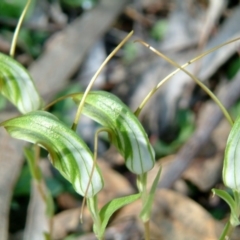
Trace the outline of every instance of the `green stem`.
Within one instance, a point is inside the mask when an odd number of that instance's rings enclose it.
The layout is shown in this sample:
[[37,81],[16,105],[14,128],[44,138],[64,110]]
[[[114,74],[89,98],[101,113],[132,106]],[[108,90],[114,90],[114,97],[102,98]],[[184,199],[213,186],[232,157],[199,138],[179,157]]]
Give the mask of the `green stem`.
[[97,164],[97,157],[98,141],[98,137],[99,133],[104,132],[106,132],[111,136],[112,133],[111,133],[110,129],[106,128],[101,128],[96,131],[94,139],[94,150],[93,165],[90,174],[88,184],[86,190],[84,194],[84,198],[83,200],[81,209],[80,214],[80,221],[83,222],[83,211],[86,199],[87,194],[92,180],[93,174]]
[[[141,192],[142,207],[143,205],[144,207],[148,199],[149,193],[148,195],[147,186],[147,173],[143,173],[143,174],[138,176],[138,186],[139,192]],[[144,227],[144,232],[145,240],[150,240],[150,231],[149,218],[145,221],[143,221]]]
[[141,186],[142,187],[138,190],[142,192],[142,196],[141,197],[144,204],[146,199],[147,199],[147,194],[148,196],[147,191],[147,173],[143,173],[142,175],[139,175],[139,179]]
[[89,209],[94,222],[94,232],[98,240],[103,240],[104,238],[104,237],[100,235],[101,229],[101,220],[99,214],[99,212],[97,204],[97,195],[94,196],[89,198],[87,198],[87,203],[88,209]]
[[230,219],[225,226],[220,238],[218,239],[221,240],[228,240],[231,238],[229,238],[234,228],[230,223]]
[[95,81],[101,72],[104,67],[109,61],[116,53],[126,42],[131,36],[132,36],[133,32],[132,30],[120,43],[109,55],[101,65],[100,67],[92,78],[87,88],[84,93],[83,97],[78,107],[77,111],[72,127],[73,130],[76,131],[77,125],[79,121],[80,117],[85,101],[85,100],[93,85]]
[[150,240],[150,221],[149,220],[145,222],[144,223],[144,232],[145,240]]
[[28,0],[27,4],[26,4],[24,9],[20,17],[16,28],[14,33],[12,43],[11,42],[10,55],[12,57],[14,57],[15,51],[17,40],[20,30],[22,24],[25,16],[29,7],[31,3],[31,0]]
[[[237,224],[236,225],[232,224],[231,223],[230,218],[225,226],[223,231],[219,240],[229,240],[232,233],[235,228]],[[239,217],[240,213],[240,195],[237,191],[233,191],[234,196],[234,200],[236,204],[236,205],[235,209],[234,209],[237,216]]]
[[[219,106],[227,120],[228,120],[231,126],[233,125],[233,121],[230,115],[226,109],[222,104],[219,99],[215,96],[215,94],[208,89],[205,85],[192,74],[183,68],[190,64],[188,63],[187,63],[182,66],[181,66],[174,61],[169,58],[163,54],[152,47],[148,44],[142,41],[139,41],[139,42],[159,56],[171,64],[184,72],[188,75],[209,95],[213,100]],[[168,80],[169,78],[175,74],[177,70],[176,70],[168,76],[151,91],[143,101],[142,103],[136,111],[135,114],[138,116],[143,107],[150,98],[162,84]]]

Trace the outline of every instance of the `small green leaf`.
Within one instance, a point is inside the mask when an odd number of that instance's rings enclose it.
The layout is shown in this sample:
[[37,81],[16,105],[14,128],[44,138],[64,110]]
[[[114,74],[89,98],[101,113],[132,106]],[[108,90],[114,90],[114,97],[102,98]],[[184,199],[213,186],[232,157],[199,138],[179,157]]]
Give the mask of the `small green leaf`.
[[124,206],[133,202],[140,198],[140,193],[132,195],[114,199],[107,203],[100,211],[100,213],[99,213],[102,224],[101,225],[101,234],[102,236],[104,232],[111,216],[119,209]]
[[[84,195],[88,184],[90,175],[93,165],[93,157],[91,152],[83,141],[78,137],[76,133],[66,126],[53,115],[47,112],[41,111],[35,111],[16,118],[11,119],[4,122],[0,125],[4,126],[11,136],[15,138],[20,139],[40,145],[49,151],[50,159],[52,163],[67,180],[72,184],[74,188],[79,194]],[[91,197],[101,190],[103,186],[103,182],[98,167],[94,172],[88,192],[87,197]]]
[[225,185],[226,186],[230,188],[234,191],[240,192],[240,173],[239,175],[240,164],[240,117],[238,117],[233,126],[228,137],[227,143],[226,146],[224,158],[223,175],[223,181]]
[[212,192],[218,196],[222,199],[229,205],[231,212],[230,221],[232,226],[236,226],[240,224],[239,223],[238,217],[236,212],[237,208],[236,204],[234,200],[230,194],[223,190],[216,189],[212,189]]
[[0,92],[11,102],[16,106],[21,113],[25,113],[36,110],[40,109],[43,103],[42,100],[37,91],[34,83],[32,79],[26,69],[20,64],[12,58],[4,54],[0,53]]
[[161,167],[160,167],[156,176],[152,185],[149,195],[147,196],[147,200],[144,205],[140,214],[140,216],[143,222],[145,222],[149,220],[150,218],[151,211],[154,199],[155,193],[157,189],[158,184],[161,172]]
[[[126,162],[126,165],[131,172],[138,174],[142,174],[150,170],[154,166],[155,162],[155,154],[153,149],[150,143],[146,133],[141,124],[137,118],[125,104],[118,98],[114,95],[107,92],[101,91],[96,91],[94,92],[90,92],[87,97],[84,104],[83,113],[105,127],[111,129],[112,134],[111,139],[113,143],[119,151],[124,157]],[[83,94],[75,95],[74,99],[78,104],[81,100]]]

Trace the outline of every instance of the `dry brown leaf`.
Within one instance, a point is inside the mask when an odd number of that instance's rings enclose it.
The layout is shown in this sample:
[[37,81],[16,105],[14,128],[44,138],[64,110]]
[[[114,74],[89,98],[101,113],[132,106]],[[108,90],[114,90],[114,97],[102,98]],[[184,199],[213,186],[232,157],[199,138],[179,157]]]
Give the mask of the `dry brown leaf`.
[[183,174],[183,178],[190,181],[191,182],[195,185],[202,191],[207,191],[211,189],[218,181],[221,177],[223,161],[223,152],[219,152],[219,153],[214,156],[215,157],[205,158],[196,158],[191,165]]
[[76,231],[78,227],[82,227],[80,225],[80,208],[76,208],[72,209],[66,210],[54,216],[53,221],[53,228],[52,237],[54,240],[58,240],[62,239],[67,236],[68,233],[74,231]]
[[106,162],[111,166],[119,166],[124,165],[124,159],[121,155],[116,149],[114,146],[111,146],[108,151],[105,152],[103,157]]
[[[152,239],[165,240],[217,240],[223,229],[223,224],[220,223],[212,218],[210,214],[203,208],[195,202],[187,197],[173,191],[165,189],[159,189],[156,194],[152,212],[151,222],[150,226]],[[130,219],[134,218],[137,219],[141,208],[141,202],[137,201],[123,208],[117,215],[113,222],[113,224],[120,221],[126,222]],[[135,230],[143,232],[142,225],[139,220],[139,224]],[[240,233],[237,231],[233,237],[233,239],[237,240],[236,236]],[[124,234],[126,230],[122,230]]]
[[224,151],[226,146],[226,143],[228,138],[229,132],[230,134],[231,127],[228,121],[224,118],[216,128],[213,132],[212,135],[212,140],[216,146],[216,147],[218,150],[219,151]]
[[80,201],[77,199],[71,194],[67,192],[63,192],[65,193],[61,193],[58,197],[57,195],[57,205],[62,209],[67,209],[76,208],[80,206]]

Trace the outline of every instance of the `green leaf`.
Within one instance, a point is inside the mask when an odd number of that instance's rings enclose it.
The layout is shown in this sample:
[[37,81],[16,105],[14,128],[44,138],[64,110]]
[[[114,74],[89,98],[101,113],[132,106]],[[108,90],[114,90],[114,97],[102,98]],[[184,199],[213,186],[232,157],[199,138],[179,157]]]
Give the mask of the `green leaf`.
[[101,225],[101,234],[99,235],[103,235],[110,218],[113,214],[115,212],[122,207],[135,201],[140,198],[141,194],[139,193],[137,194],[135,194],[119,198],[114,199],[109,202],[101,209],[99,213],[102,224]]
[[212,189],[213,193],[220,197],[221,198],[229,205],[231,212],[230,221],[232,226],[236,226],[240,224],[239,223],[238,217],[236,212],[237,208],[236,204],[234,200],[230,194],[223,190],[216,189]]
[[[38,144],[48,150],[51,162],[68,181],[72,184],[74,188],[79,194],[84,195],[88,184],[91,170],[93,166],[93,157],[91,152],[83,141],[79,138],[75,132],[70,129],[60,121],[53,115],[47,112],[41,111],[35,111],[16,118],[11,119],[4,122],[0,125],[4,126],[11,136],[15,138],[31,142],[35,144]],[[103,182],[98,167],[94,172],[88,192],[87,197],[91,197],[101,190],[103,186]]]
[[32,79],[26,69],[20,64],[12,58],[4,54],[0,53],[0,92],[11,102],[16,106],[21,113],[25,113],[36,110],[40,109],[42,105],[42,100],[37,91],[34,83]]
[[229,187],[230,188],[234,191],[240,192],[240,176],[239,172],[240,168],[240,123],[240,117],[238,117],[233,126],[228,137],[227,143],[226,145],[224,158],[223,175],[223,179],[225,186]]
[[155,193],[157,189],[158,184],[161,172],[161,167],[160,167],[156,176],[152,185],[149,195],[147,196],[147,200],[144,205],[140,214],[140,217],[144,223],[145,222],[148,221],[150,218],[151,211],[154,199]]
[[[138,174],[142,174],[150,170],[154,166],[155,162],[155,154],[153,149],[150,143],[146,133],[141,124],[137,118],[125,104],[118,98],[114,95],[107,92],[101,91],[96,91],[89,93],[84,104],[83,113],[105,127],[111,129],[112,135],[112,141],[120,153],[124,156],[128,169],[134,173]],[[79,94],[74,97],[74,100],[77,102],[81,101],[83,94]]]

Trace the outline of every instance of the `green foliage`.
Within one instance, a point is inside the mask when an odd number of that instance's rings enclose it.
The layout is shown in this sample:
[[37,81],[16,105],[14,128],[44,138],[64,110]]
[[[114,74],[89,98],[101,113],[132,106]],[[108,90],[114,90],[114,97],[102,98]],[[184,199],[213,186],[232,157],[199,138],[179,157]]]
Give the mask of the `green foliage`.
[[42,100],[37,91],[34,83],[31,77],[26,69],[20,64],[12,58],[4,54],[0,53],[0,90],[3,95],[11,102],[16,106],[21,113],[25,113],[39,109],[42,107]]
[[[99,132],[105,130],[109,135],[111,141],[125,158],[126,165],[131,172],[138,174],[138,187],[140,193],[112,200],[99,211],[96,194],[103,188],[103,180],[99,168],[95,166],[96,154],[96,148],[93,155],[85,143],[73,130],[68,127],[52,114],[44,111],[35,111],[42,108],[43,103],[27,70],[12,58],[0,53],[0,90],[3,95],[16,106],[23,115],[1,123],[12,137],[30,142],[45,148],[49,153],[50,161],[71,184],[78,193],[87,198],[87,203],[93,219],[96,236],[101,240],[104,235],[105,229],[113,213],[123,206],[131,203],[141,197],[143,206],[140,216],[145,223],[149,220],[152,206],[160,175],[160,169],[156,177],[150,191],[147,190],[147,173],[155,164],[155,155],[145,131],[136,116],[138,115],[145,104],[162,84],[157,85],[143,101],[134,115],[128,107],[114,95],[103,91],[89,92],[97,76],[103,67],[105,62],[94,76],[87,89],[83,99],[83,94],[75,94],[73,98],[77,103],[81,102],[73,126],[74,130],[82,112],[100,124],[105,127],[96,132],[95,147],[97,148],[97,136]],[[231,228],[239,225],[240,205],[240,179],[238,172],[240,166],[239,159],[240,155],[239,148],[239,142],[240,116],[234,124],[229,136],[224,159],[223,178],[224,183],[233,190],[233,197],[225,191],[214,189],[213,192],[224,200],[229,206],[231,210],[230,220],[223,232],[221,240],[229,237]],[[37,164],[36,150],[30,149],[25,149],[25,155],[28,161],[28,168],[24,167],[15,195],[28,193],[30,188],[30,174],[39,186],[42,182],[42,175]],[[140,41],[140,42],[176,67],[183,71],[195,80],[212,98],[220,107],[231,124],[232,120],[227,111],[213,93],[194,76],[183,68],[195,61],[198,57],[181,66],[162,54],[152,47]],[[187,114],[182,114],[179,119],[180,135],[171,146],[161,146],[168,153],[177,147],[189,136],[193,129],[193,125],[189,123],[189,118]],[[0,15],[5,16],[19,17],[26,2],[22,0],[16,1],[0,1]],[[61,0],[62,4],[74,8],[90,8],[97,0]],[[161,20],[156,23],[152,30],[152,36],[159,41],[164,35],[168,24]],[[51,195],[47,190],[44,194],[47,211],[47,216],[52,216],[54,207]],[[130,44],[125,47],[127,62],[133,61],[135,53],[134,46]],[[51,179],[48,184],[56,195],[63,189],[60,183]],[[31,44],[28,31],[22,31],[21,35],[23,48]],[[235,75],[240,65],[236,60],[229,71],[230,78]],[[10,55],[14,56],[15,45],[19,31],[16,32]],[[113,52],[114,54],[128,39],[132,33],[130,33]],[[50,233],[44,233],[45,239],[50,239]],[[18,25],[20,29],[22,20]],[[21,19],[25,18],[23,13]],[[170,79],[165,77],[164,81]],[[31,8],[35,8],[32,3]],[[147,235],[146,239],[151,238]]]
[[4,109],[7,105],[7,99],[3,96],[1,97],[0,98],[0,111],[3,110],[4,110]]
[[239,143],[240,137],[240,130],[239,132],[240,126],[240,115],[236,120],[232,128],[228,137],[227,143],[225,151],[224,161],[223,172],[223,180],[225,185],[235,191],[236,191],[240,192],[240,174],[239,176],[240,163],[239,159],[240,155],[240,150],[239,152],[240,147]]
[[[157,189],[158,184],[160,177],[161,172],[161,168],[160,168],[155,178],[150,191],[148,196],[147,197],[145,203],[144,201],[144,205],[140,214],[140,216],[143,222],[145,222],[149,221],[151,215],[151,211],[154,199],[155,193]],[[142,196],[145,197],[147,196]]]
[[186,141],[192,134],[195,128],[193,113],[189,110],[181,110],[177,112],[176,121],[176,127],[179,128],[179,132],[176,135],[173,141],[167,143],[160,139],[153,146],[156,153],[157,157],[160,157],[175,153]]
[[[225,191],[224,190],[214,189],[213,188],[213,193],[220,197],[222,199],[229,205],[231,212],[230,218],[230,222],[232,226],[236,226],[240,224],[239,219],[239,208],[240,206],[237,205],[237,201],[234,201],[237,199],[233,199],[231,195]],[[237,192],[234,194],[240,195]],[[239,199],[239,196],[238,197]]]
[[122,207],[131,203],[135,201],[141,197],[140,192],[139,194],[129,195],[124,197],[118,198],[112,200],[108,203],[101,209],[99,214],[101,221],[101,229],[100,234],[103,235],[110,218],[113,214],[114,213]]
[[[137,174],[142,174],[150,170],[154,166],[155,160],[155,154],[150,143],[146,133],[142,126],[137,118],[125,104],[118,98],[114,95],[107,92],[101,91],[94,92],[90,92],[86,98],[83,113],[97,122],[103,126],[109,129],[110,134],[110,138],[112,142],[124,157],[126,165],[129,170]],[[78,103],[84,94],[74,95],[74,100]]]
[[[0,16],[3,17],[19,18],[26,4],[26,0],[1,0],[0,3]],[[27,14],[26,18],[28,18],[32,15],[35,5],[35,0],[32,0],[32,2],[31,6],[28,10],[28,14]]]
[[[16,118],[10,119],[0,125],[4,126],[11,136],[20,139],[31,142],[35,144],[38,144],[48,150],[50,155],[50,159],[54,167],[56,167],[67,180],[71,182],[77,192],[84,196],[88,184],[91,170],[93,166],[93,159],[92,154],[84,142],[70,129],[61,122],[52,114],[42,111],[35,111]],[[98,168],[92,176],[91,183],[88,191],[87,196],[92,196],[102,189],[103,185],[102,179]]]
[[26,29],[21,29],[18,39],[18,46],[21,47],[22,50],[30,55],[35,58],[39,56],[42,51],[43,44],[47,37],[48,37],[49,33],[43,32],[34,32],[30,30]]

